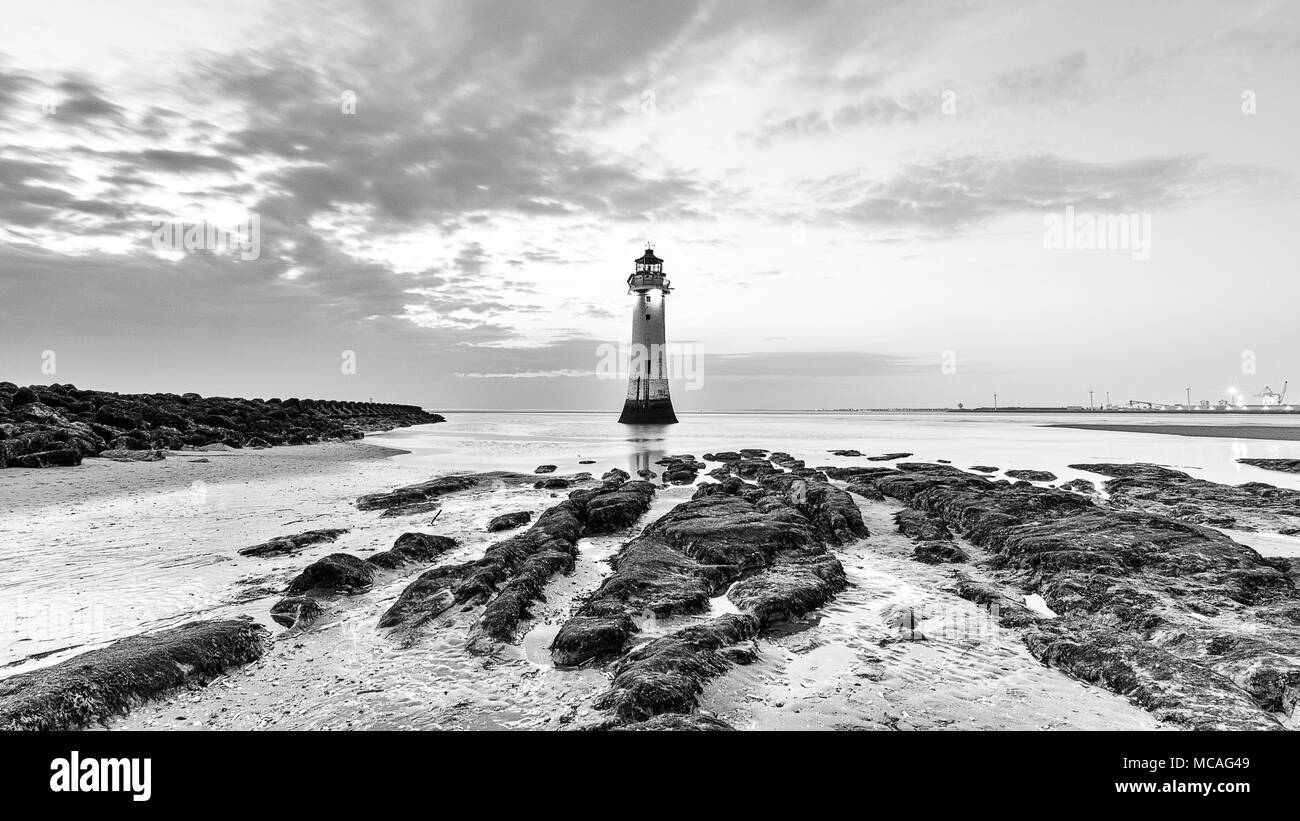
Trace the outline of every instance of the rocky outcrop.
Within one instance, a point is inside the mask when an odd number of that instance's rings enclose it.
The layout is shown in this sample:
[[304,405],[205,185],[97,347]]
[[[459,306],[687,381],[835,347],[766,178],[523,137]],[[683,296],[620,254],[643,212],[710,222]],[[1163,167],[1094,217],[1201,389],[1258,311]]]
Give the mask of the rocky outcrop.
[[307,531],[298,534],[276,537],[263,543],[239,549],[237,554],[247,556],[262,556],[285,555],[295,553],[315,544],[333,542],[340,536],[348,532],[347,528],[341,529],[323,529]]
[[[228,447],[293,445],[361,438],[367,432],[444,421],[442,417],[411,405],[302,399],[247,399],[168,394],[124,394],[86,390],[59,384],[21,388],[9,382],[0,382],[0,467],[43,467],[79,464],[84,457],[108,454],[107,458],[137,460],[121,452],[152,452],[218,445]],[[139,460],[158,458],[152,455]]]
[[693,455],[676,455],[662,458],[656,463],[663,466],[662,478],[665,484],[692,484],[696,479],[699,472],[708,466],[703,462],[696,460]]
[[916,510],[904,509],[896,514],[894,518],[899,532],[918,541],[947,540],[952,538],[950,531],[943,521],[924,512]]
[[338,594],[349,595],[370,590],[377,572],[398,570],[412,563],[427,563],[456,546],[456,540],[450,537],[410,531],[398,537],[391,549],[376,553],[364,559],[345,553],[331,554],[311,564],[291,582],[286,591],[286,596],[271,607],[270,614],[276,622],[292,629],[306,629],[325,612],[314,596]]
[[0,731],[22,730],[63,731],[88,727],[182,686],[209,681],[233,666],[246,664],[262,656],[267,647],[268,631],[248,619],[193,622],[166,630],[129,637],[52,666],[0,680]]
[[743,645],[770,625],[797,618],[825,604],[847,584],[842,565],[824,545],[865,534],[866,528],[843,507],[857,508],[844,490],[789,475],[768,477],[758,489],[732,476],[721,484],[701,486],[693,499],[677,506],[622,548],[612,561],[615,570],[559,630],[550,649],[557,665],[574,665],[622,653],[637,628],[633,616],[652,615],[659,618],[704,612],[721,589],[737,611],[669,633],[633,650],[614,664],[611,686],[595,705],[611,712],[615,724],[639,724],[664,714],[690,714],[695,708],[705,683],[734,664],[756,661],[755,649]]
[[1103,484],[1111,506],[1142,511],[1176,519],[1183,522],[1252,531],[1280,532],[1300,526],[1300,491],[1276,487],[1267,483],[1249,482],[1239,485],[1225,485],[1193,477],[1181,471],[1152,464],[1100,464],[1071,464],[1071,468],[1113,477]]
[[[1163,720],[1199,729],[1258,729],[1279,727],[1274,713],[1291,714],[1300,698],[1300,599],[1293,580],[1275,564],[1214,530],[1141,511],[1101,507],[1077,493],[988,480],[938,465],[904,464],[896,475],[878,477],[874,483],[886,494],[939,519],[990,554],[991,581],[962,578],[957,593],[983,604],[997,605],[1001,624],[1024,629],[1027,646],[1044,662],[1128,696]],[[1106,466],[1146,482],[1156,475],[1186,485],[1186,474],[1143,466]],[[1046,618],[1023,607],[1023,593],[1039,593],[1056,618]],[[1230,486],[1209,489],[1190,479],[1197,492],[1214,498],[1235,493]]]
[[464,562],[453,565],[441,565],[426,571],[403,590],[396,601],[379,619],[378,626],[384,628],[405,627],[413,629],[450,608],[455,602],[453,590],[475,566],[475,562]]
[[583,536],[617,531],[634,523],[649,507],[655,487],[646,481],[622,479],[616,474],[598,487],[572,491],[566,500],[542,513],[528,530],[489,547],[482,558],[474,562],[431,569],[409,586],[378,622],[381,627],[415,628],[455,605],[485,608],[471,629],[470,650],[488,652],[498,642],[512,641],[518,624],[529,615],[529,606],[544,597],[544,588],[554,574],[572,571],[577,553],[577,541]]
[[971,558],[967,552],[949,541],[927,541],[919,544],[913,549],[912,558],[918,561],[929,564],[962,563],[969,562]]
[[830,478],[851,483],[869,481],[875,477],[894,473],[895,469],[891,467],[869,466],[853,466],[849,467],[831,466],[818,466],[816,470],[823,472]]
[[848,484],[847,490],[852,493],[870,501],[883,501],[884,497],[880,490],[870,483],[861,481]]
[[892,452],[890,453],[868,457],[868,461],[892,461],[912,456],[913,454],[909,452]]
[[758,570],[771,564],[778,550],[814,549],[817,540],[810,522],[787,504],[758,505],[742,496],[714,492],[681,504],[644,529],[642,534],[625,545],[611,561],[614,571],[561,628],[552,644],[552,656],[558,665],[571,666],[593,658],[619,654],[636,629],[630,618],[647,612],[659,618],[703,612],[715,590],[749,570]]
[[[535,475],[506,471],[491,471],[478,473],[445,475],[415,484],[399,487],[393,490],[363,495],[356,500],[356,507],[361,510],[382,510],[384,516],[426,512],[440,506],[439,500],[442,496],[475,488],[502,485],[516,486],[529,485],[537,487]],[[567,481],[557,476],[544,482]]]
[[634,723],[646,721],[663,714],[687,714],[695,710],[705,682],[729,669],[733,663],[724,653],[725,649],[752,638],[758,633],[759,621],[752,615],[727,614],[707,623],[685,628],[655,640],[629,653],[614,666],[614,675],[609,689],[594,704],[599,709],[609,710],[616,722]]
[[779,494],[784,501],[804,515],[813,525],[824,540],[833,545],[841,545],[869,536],[860,511],[848,492],[827,483],[803,478],[792,474],[777,474],[764,477],[758,482],[763,489]]
[[920,543],[913,550],[912,559],[929,564],[962,563],[970,561],[970,556],[961,548],[953,544],[951,531],[941,519],[923,511],[908,509],[903,509],[895,514],[894,518],[899,532]]

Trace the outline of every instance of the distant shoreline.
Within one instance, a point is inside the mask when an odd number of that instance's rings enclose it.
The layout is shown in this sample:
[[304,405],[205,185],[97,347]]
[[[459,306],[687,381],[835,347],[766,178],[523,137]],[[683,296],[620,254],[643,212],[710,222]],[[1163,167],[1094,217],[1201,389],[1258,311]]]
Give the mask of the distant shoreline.
[[1300,426],[1209,425],[1147,424],[1109,424],[1059,423],[1046,425],[1042,427],[1171,435],[1197,437],[1228,438],[1268,440],[1300,441]]

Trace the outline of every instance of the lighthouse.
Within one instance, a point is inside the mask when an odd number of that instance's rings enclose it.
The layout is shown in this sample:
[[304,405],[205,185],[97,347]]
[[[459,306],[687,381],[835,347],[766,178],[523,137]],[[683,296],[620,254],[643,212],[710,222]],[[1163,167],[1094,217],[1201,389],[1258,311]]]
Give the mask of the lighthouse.
[[635,261],[634,271],[627,279],[629,293],[633,295],[632,334],[629,361],[629,383],[620,423],[635,424],[673,424],[677,422],[670,396],[665,341],[665,301],[671,287],[663,272],[663,262],[648,245],[645,253]]

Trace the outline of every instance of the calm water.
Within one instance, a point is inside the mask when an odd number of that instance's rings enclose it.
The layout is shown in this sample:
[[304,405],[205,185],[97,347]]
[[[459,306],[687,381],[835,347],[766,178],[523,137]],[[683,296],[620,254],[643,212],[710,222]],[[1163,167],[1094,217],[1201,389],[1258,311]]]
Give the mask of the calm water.
[[[618,424],[611,414],[565,413],[546,414],[458,413],[442,424],[374,436],[373,441],[413,451],[407,460],[423,463],[436,470],[493,469],[531,470],[539,464],[554,463],[562,470],[575,469],[578,459],[596,459],[601,466],[656,469],[653,463],[665,454],[694,454],[751,447],[786,451],[812,465],[869,463],[862,459],[843,459],[829,455],[828,450],[855,448],[867,456],[907,450],[915,461],[951,460],[957,466],[983,465],[1051,470],[1063,480],[1080,477],[1096,480],[1098,476],[1069,469],[1068,464],[1093,461],[1154,462],[1184,469],[1201,478],[1233,484],[1259,480],[1286,487],[1300,487],[1300,477],[1236,464],[1243,457],[1300,458],[1300,442],[1182,437],[1044,427],[1053,423],[1140,423],[1241,424],[1241,418],[1195,417],[1171,420],[1168,415],[1121,414],[1045,415],[767,413],[763,414],[686,414],[673,426],[630,426]],[[1279,417],[1249,421],[1253,424],[1296,425],[1295,421]]]
[[[688,414],[674,427],[619,426],[612,414],[457,413],[445,423],[367,437],[369,441],[411,451],[388,459],[336,463],[308,473],[249,474],[218,480],[179,456],[156,464],[116,465],[97,461],[86,468],[0,471],[0,499],[34,482],[48,483],[30,504],[0,506],[0,665],[13,665],[0,674],[40,664],[118,637],[194,618],[249,613],[266,622],[267,599],[308,562],[331,551],[366,552],[388,548],[399,533],[422,526],[423,520],[378,519],[351,506],[355,496],[456,471],[496,469],[530,472],[540,464],[557,464],[558,473],[650,468],[664,455],[758,447],[786,451],[811,465],[874,463],[829,455],[830,449],[853,448],[867,455],[906,450],[914,461],[948,459],[956,466],[987,465],[1051,470],[1061,479],[1102,477],[1068,469],[1067,464],[1092,461],[1157,462],[1221,483],[1260,481],[1300,489],[1300,477],[1238,465],[1239,457],[1300,458],[1300,442],[1200,438],[1048,428],[1045,423],[1079,421],[1081,416],[989,416],[929,414]],[[539,508],[548,501],[529,487],[447,503],[436,530],[463,534],[467,559],[490,544],[483,525],[505,506]],[[341,541],[287,557],[251,561],[235,551],[271,537],[318,527],[352,527]],[[179,477],[170,486],[147,488],[114,479],[165,467]],[[1085,421],[1168,422],[1168,417],[1097,415]],[[1293,551],[1300,542],[1273,536],[1272,552]],[[662,493],[664,506],[689,497],[689,487]],[[1239,420],[1210,418],[1193,424],[1237,424]],[[93,475],[95,494],[84,493]],[[1282,418],[1256,424],[1286,424]]]

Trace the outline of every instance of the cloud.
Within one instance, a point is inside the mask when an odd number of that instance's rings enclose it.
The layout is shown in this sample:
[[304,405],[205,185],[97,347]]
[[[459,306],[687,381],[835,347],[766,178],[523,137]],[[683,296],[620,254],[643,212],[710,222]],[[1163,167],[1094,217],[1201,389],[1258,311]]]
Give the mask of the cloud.
[[819,201],[838,201],[844,204],[824,209],[823,218],[880,227],[906,227],[935,232],[959,231],[1004,215],[1074,208],[1108,212],[1130,212],[1180,204],[1237,181],[1262,178],[1266,174],[1260,169],[1210,167],[1204,155],[1181,155],[1109,162],[1088,162],[1047,154],[1013,156],[971,154],[939,157],[907,165],[882,180],[853,175],[837,175],[808,185]]
[[992,80],[990,98],[993,102],[1026,105],[1045,105],[1051,107],[1062,107],[1067,103],[1085,100],[1089,97],[1086,75],[1088,63],[1086,52],[1079,50],[1062,56],[1052,61],[996,75]]

